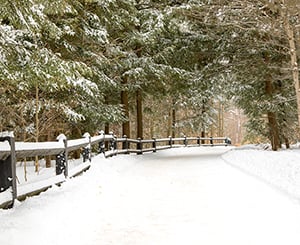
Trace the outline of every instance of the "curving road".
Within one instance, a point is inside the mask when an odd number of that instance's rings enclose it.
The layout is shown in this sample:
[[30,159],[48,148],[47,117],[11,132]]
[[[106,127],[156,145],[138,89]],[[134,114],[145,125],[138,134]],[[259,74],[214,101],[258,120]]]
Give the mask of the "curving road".
[[292,245],[300,244],[300,206],[271,187],[244,173],[226,164],[222,159],[221,155],[230,148],[223,147],[216,148],[209,147],[205,148],[174,149],[141,156],[120,156],[108,159],[99,157],[94,160],[92,169],[80,177],[69,181],[60,188],[56,188],[38,197],[30,198],[11,211],[0,211],[0,244],[13,245],[26,244],[61,245],[65,244],[106,245],[167,245],[171,244],[208,245],[281,245],[285,244]]
[[[113,194],[108,194],[108,202],[113,204],[111,212],[105,215],[107,223],[103,225],[104,231],[99,241],[110,244],[134,244],[196,244],[215,245],[224,244],[233,245],[300,244],[299,230],[300,226],[300,206],[271,187],[244,173],[228,165],[223,161],[221,155],[229,149],[224,147],[221,148],[200,148],[176,150],[161,152],[156,155],[145,155],[141,157],[135,157],[135,161],[127,165],[117,161],[112,167],[121,177],[116,180],[117,190],[113,190]],[[127,158],[123,157],[125,163]]]

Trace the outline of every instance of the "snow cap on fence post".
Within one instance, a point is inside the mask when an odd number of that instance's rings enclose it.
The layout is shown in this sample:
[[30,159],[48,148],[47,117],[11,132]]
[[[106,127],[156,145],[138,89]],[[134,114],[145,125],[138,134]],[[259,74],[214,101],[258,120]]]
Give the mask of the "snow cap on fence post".
[[86,138],[89,142],[89,144],[85,147],[87,148],[91,148],[91,137],[90,133],[87,132],[83,134],[83,138]]
[[226,146],[231,144],[231,140],[228,136],[227,138],[226,136],[225,141]]
[[90,133],[89,132],[85,132],[83,135],[83,137],[87,138],[90,137]]
[[57,141],[62,142],[65,140],[67,140],[67,137],[63,134],[59,134],[56,139]]
[[0,132],[0,136],[1,138],[8,137],[14,138],[14,132],[12,131],[3,131],[5,132]]

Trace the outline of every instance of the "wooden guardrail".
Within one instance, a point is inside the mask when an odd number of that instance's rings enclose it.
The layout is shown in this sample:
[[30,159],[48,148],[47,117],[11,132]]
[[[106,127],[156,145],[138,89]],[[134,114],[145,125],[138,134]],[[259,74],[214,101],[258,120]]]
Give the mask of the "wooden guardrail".
[[[179,147],[186,146],[184,147],[199,146],[226,146],[231,144],[230,139],[225,137],[214,137],[216,138],[210,137],[187,137],[173,138],[171,137],[158,139],[154,138],[145,140],[141,139],[131,139],[124,137],[118,138],[114,136],[109,140],[111,145],[110,149],[105,152],[105,156],[107,157],[119,154],[126,154],[131,153],[142,154],[146,152],[154,152],[171,148]],[[122,147],[118,146],[118,143],[122,143]],[[133,148],[132,145],[137,145]]]
[[[57,141],[49,142],[15,142],[12,133],[0,133],[0,208],[9,208],[13,206],[15,200],[23,200],[28,196],[36,195],[46,190],[55,184],[60,184],[68,178],[76,176],[89,168],[92,155],[92,148],[96,154],[103,153],[105,157],[110,157],[119,154],[129,154],[131,153],[142,154],[146,152],[154,152],[175,147],[204,146],[226,146],[232,143],[229,138],[221,137],[214,138],[188,137],[173,138],[171,137],[158,139],[154,138],[145,140],[143,139],[131,139],[126,136],[119,138],[112,134],[106,135],[102,134],[92,137],[86,132],[81,139],[67,140],[66,136],[62,134],[57,137]],[[55,167],[56,176],[50,179],[41,181],[29,190],[23,189],[17,186],[16,165],[17,159],[31,158],[37,156],[56,156]],[[76,170],[69,171],[68,159],[69,153],[81,149],[82,163]]]

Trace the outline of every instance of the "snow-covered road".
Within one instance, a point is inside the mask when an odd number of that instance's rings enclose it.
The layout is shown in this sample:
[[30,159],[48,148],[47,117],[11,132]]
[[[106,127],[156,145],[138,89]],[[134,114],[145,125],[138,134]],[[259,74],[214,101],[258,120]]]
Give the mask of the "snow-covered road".
[[205,148],[188,148],[176,149],[140,156],[120,156],[108,159],[100,157],[95,158],[91,169],[82,176],[68,181],[60,187],[56,187],[37,197],[30,198],[13,209],[8,211],[0,211],[0,244],[11,245],[27,244],[60,245],[68,244],[73,245],[128,245],[169,245],[182,244],[197,245],[201,244],[210,245],[267,245],[300,244],[300,207],[299,203],[270,186],[224,162],[221,156],[229,148],[223,147],[218,148],[209,147]]

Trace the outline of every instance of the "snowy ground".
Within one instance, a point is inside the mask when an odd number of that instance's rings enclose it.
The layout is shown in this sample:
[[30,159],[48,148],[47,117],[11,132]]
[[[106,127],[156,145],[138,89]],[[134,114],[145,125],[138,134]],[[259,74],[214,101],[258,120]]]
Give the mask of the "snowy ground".
[[[208,245],[284,245],[300,245],[300,209],[297,180],[299,165],[299,153],[295,151],[286,151],[277,153],[250,149],[228,151],[230,147],[200,147],[175,149],[139,156],[121,156],[105,159],[101,156],[94,158],[91,169],[78,178],[70,179],[60,187],[54,187],[39,196],[29,198],[10,210],[0,210],[0,244],[11,245],[29,244],[58,245],[70,244],[75,245],[136,245],[167,245],[171,244]],[[278,167],[278,162],[283,163]]]
[[298,149],[278,151],[278,152],[259,150],[263,147],[257,146],[250,146],[237,147],[235,150],[223,155],[223,159],[229,164],[238,168],[276,187],[285,193],[296,198],[300,199],[300,151],[298,147]]

